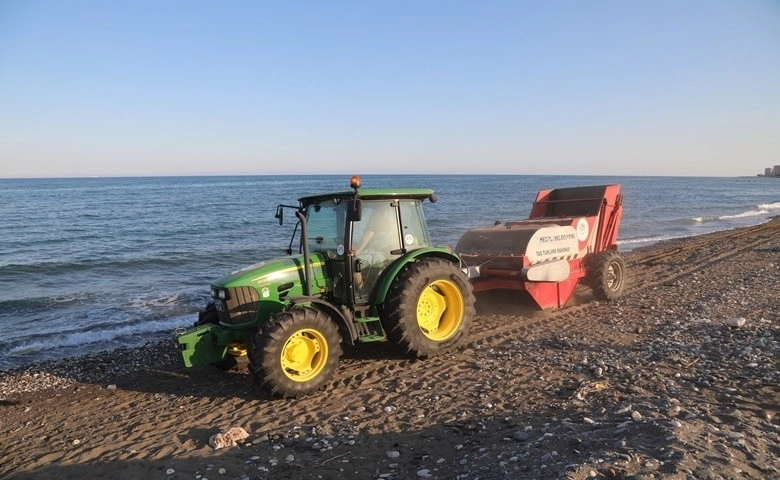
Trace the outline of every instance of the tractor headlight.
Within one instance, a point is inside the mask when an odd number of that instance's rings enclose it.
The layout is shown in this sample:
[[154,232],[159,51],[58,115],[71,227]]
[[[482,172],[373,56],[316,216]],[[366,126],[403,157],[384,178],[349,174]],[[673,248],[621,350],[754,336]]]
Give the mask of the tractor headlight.
[[224,300],[226,300],[228,297],[227,291],[223,289],[220,289],[212,287],[211,290],[211,297],[215,299]]

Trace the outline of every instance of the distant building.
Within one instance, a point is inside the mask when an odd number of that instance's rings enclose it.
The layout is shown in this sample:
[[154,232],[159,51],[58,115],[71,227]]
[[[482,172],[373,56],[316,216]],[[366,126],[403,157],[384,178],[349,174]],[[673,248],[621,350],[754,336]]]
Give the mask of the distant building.
[[758,176],[771,177],[780,177],[780,165],[774,165],[776,166],[765,168],[764,174]]

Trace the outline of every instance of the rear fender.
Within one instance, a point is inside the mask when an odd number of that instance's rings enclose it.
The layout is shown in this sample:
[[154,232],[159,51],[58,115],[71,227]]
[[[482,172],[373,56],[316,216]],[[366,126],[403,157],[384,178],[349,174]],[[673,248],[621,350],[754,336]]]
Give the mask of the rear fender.
[[460,258],[449,249],[442,247],[427,248],[417,249],[402,256],[389,266],[382,274],[378,283],[376,293],[375,304],[380,304],[384,302],[391,285],[397,276],[407,264],[418,261],[424,258],[443,258],[459,265],[460,265]]

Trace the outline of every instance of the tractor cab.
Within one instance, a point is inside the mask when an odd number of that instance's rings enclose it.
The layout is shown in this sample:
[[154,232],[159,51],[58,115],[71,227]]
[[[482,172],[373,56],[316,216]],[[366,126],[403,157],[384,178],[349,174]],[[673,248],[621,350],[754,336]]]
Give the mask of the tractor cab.
[[353,191],[341,192],[299,198],[300,252],[307,256],[318,253],[324,255],[332,284],[329,293],[334,303],[349,304],[367,304],[372,301],[378,282],[389,265],[413,250],[432,246],[422,205],[424,199],[435,200],[432,189],[370,189],[360,190],[360,178],[353,177],[351,183]]

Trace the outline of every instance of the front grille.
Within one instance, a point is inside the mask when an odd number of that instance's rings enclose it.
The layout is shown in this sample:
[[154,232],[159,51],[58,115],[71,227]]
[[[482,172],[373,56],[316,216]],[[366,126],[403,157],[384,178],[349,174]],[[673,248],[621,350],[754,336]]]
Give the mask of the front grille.
[[229,295],[229,299],[225,301],[217,301],[222,304],[218,306],[219,319],[221,323],[237,325],[252,322],[256,319],[259,306],[259,297],[255,289],[251,287],[238,287],[228,289]]

